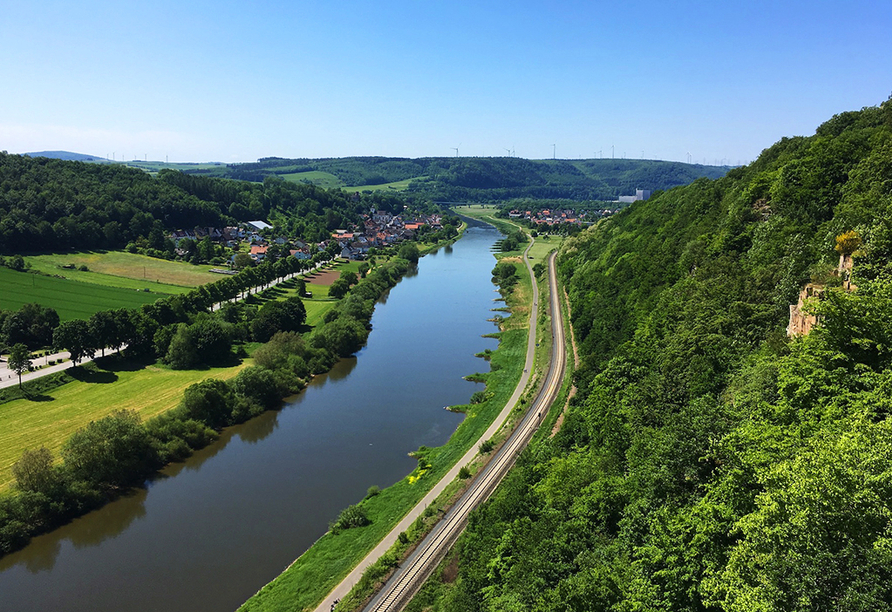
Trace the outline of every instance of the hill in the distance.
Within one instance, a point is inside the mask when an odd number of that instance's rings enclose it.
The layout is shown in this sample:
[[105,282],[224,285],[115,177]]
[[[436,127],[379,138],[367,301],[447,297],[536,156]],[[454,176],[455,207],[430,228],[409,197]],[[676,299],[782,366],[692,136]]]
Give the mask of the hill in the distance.
[[[700,178],[718,179],[731,169],[727,166],[711,166],[659,160],[609,159],[564,160],[560,159],[532,160],[514,157],[478,158],[460,157],[404,158],[377,157],[311,158],[292,159],[269,157],[250,163],[228,164],[218,163],[173,163],[135,160],[121,163],[154,174],[165,168],[202,176],[261,182],[271,177],[294,183],[310,184],[327,189],[340,188],[349,191],[382,191],[446,202],[495,202],[516,199],[589,201],[614,201],[623,195],[633,195],[636,189],[657,191],[688,184]],[[43,151],[25,156],[102,163],[115,163],[100,157],[64,151]]]
[[42,157],[71,161],[98,162],[103,162],[107,161],[105,158],[84,154],[66,151],[42,151],[40,152],[34,152],[24,153],[23,155],[31,157]]
[[351,190],[383,190],[402,191],[441,201],[502,201],[517,198],[615,201],[619,195],[631,195],[639,188],[655,191],[688,184],[699,178],[720,179],[730,168],[726,166],[709,166],[666,161],[621,159],[535,160],[513,157],[477,158],[457,157],[416,158],[349,157],[344,158],[302,159],[264,158],[254,162],[185,171],[189,173],[260,182],[269,177],[277,177],[287,181],[309,183],[324,187],[339,187]]

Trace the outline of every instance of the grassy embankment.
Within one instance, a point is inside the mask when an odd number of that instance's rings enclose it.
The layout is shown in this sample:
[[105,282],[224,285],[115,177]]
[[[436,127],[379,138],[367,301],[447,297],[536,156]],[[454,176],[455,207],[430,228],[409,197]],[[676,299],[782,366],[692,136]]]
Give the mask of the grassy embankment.
[[[477,441],[508,401],[522,373],[525,356],[532,287],[525,266],[518,266],[519,281],[509,303],[513,313],[503,321],[499,347],[491,356],[492,371],[481,376],[486,379],[488,400],[480,404],[460,406],[454,408],[466,412],[467,416],[444,446],[427,450],[423,459],[430,465],[425,469],[418,468],[404,479],[362,503],[372,523],[364,527],[346,530],[337,535],[328,532],[277,578],[241,607],[240,612],[299,610],[312,609],[331,591],[431,488]],[[440,506],[458,489],[458,483],[454,484],[437,502]],[[414,530],[404,548],[421,535],[423,530]],[[519,258],[520,252],[507,255]],[[437,514],[433,508],[426,515]]]
[[[419,591],[405,607],[405,612],[423,612],[432,608],[443,601],[455,584],[456,572],[461,563],[458,552],[460,548],[458,544],[451,549]],[[561,390],[532,440],[529,446],[534,448],[547,437],[552,436],[562,421],[562,415],[571,397],[572,391],[572,374],[575,367],[573,357],[572,347],[567,345],[567,370]],[[567,300],[562,295],[561,308],[563,313],[565,334],[570,344],[571,330]],[[541,363],[542,353],[549,353],[551,349],[551,334],[544,334],[537,352],[537,364]],[[548,293],[547,277],[540,280],[540,300],[546,301]],[[540,307],[539,325],[543,325],[545,314]],[[494,497],[500,495],[501,488],[497,488],[492,495]],[[344,607],[344,610],[356,610],[356,606]],[[550,327],[550,317],[546,322]]]
[[[418,594],[410,601],[406,608],[407,612],[418,612],[429,609],[451,586],[458,561],[454,547],[442,561]],[[543,381],[549,365],[553,339],[550,333],[551,319],[547,306],[550,302],[550,291],[547,274],[538,279],[539,291],[538,335],[535,363],[535,378]],[[573,365],[572,349],[568,347],[567,371],[561,391],[533,439],[533,443],[552,433],[558,422],[571,393]],[[546,264],[547,256],[562,244],[563,236],[540,236],[535,241],[529,253],[532,266],[540,261]],[[514,221],[494,217],[495,209],[478,206],[460,209],[461,214],[492,223],[504,231],[522,226]],[[566,301],[562,296],[561,302],[566,338],[572,338]],[[515,422],[523,415],[519,405],[510,418]],[[497,436],[497,442],[501,442],[507,435],[507,428]],[[509,253],[504,257],[497,255],[501,259],[511,260],[514,255]],[[357,605],[347,605],[344,610],[358,609]],[[532,393],[529,387],[526,397],[530,397]]]

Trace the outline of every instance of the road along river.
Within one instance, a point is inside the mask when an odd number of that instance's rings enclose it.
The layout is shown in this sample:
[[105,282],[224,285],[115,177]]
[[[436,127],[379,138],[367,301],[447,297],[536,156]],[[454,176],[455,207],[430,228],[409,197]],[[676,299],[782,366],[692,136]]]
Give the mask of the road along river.
[[341,509],[360,500],[370,485],[387,486],[411,472],[417,463],[406,454],[422,445],[444,444],[462,417],[442,409],[446,405],[466,403],[478,386],[461,378],[487,366],[473,354],[496,347],[496,341],[481,336],[496,330],[488,320],[497,295],[490,280],[494,260],[489,252],[500,234],[490,226],[472,226],[460,241],[420,260],[417,274],[405,277],[377,307],[369,342],[355,358],[344,360],[277,411],[225,431],[219,441],[181,464],[173,465],[145,488],[35,540],[23,550],[0,559],[0,612],[108,610],[190,612],[234,610],[322,535]]

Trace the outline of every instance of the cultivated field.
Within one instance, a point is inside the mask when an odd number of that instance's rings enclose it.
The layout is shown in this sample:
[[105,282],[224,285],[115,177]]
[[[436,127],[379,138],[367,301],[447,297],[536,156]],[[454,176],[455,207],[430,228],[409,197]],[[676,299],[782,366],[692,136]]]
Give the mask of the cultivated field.
[[114,366],[94,372],[83,372],[78,375],[80,379],[53,390],[38,401],[18,400],[0,404],[0,492],[13,483],[11,468],[25,450],[46,446],[58,460],[60,449],[67,438],[78,429],[117,410],[132,409],[146,420],[178,405],[186,387],[207,378],[230,379],[250,363],[250,359],[238,366],[200,370],[172,370],[156,366],[140,367],[136,369],[119,369]]
[[392,191],[405,191],[411,181],[427,178],[428,177],[414,177],[412,178],[394,182],[372,185],[366,185],[342,187],[343,190],[350,193],[368,191],[379,191],[383,190]]
[[[173,294],[182,293],[200,285],[218,280],[223,277],[209,272],[213,268],[219,266],[199,265],[171,261],[118,251],[111,252],[89,252],[58,254],[45,254],[25,257],[26,261],[36,270],[50,274],[58,274],[80,281],[130,289],[140,289],[147,287],[153,291]],[[82,272],[76,269],[85,265],[90,271]],[[64,268],[65,265],[74,265],[75,269]]]
[[336,176],[330,173],[322,171],[309,171],[307,172],[301,172],[285,174],[280,175],[284,180],[295,183],[308,182],[327,189],[343,187],[343,182]]
[[80,318],[84,319],[99,311],[120,308],[135,308],[147,303],[155,302],[160,296],[156,293],[146,292],[80,282],[68,279],[64,279],[14,271],[7,268],[0,268],[0,310],[17,310],[27,303],[36,303],[56,309],[62,321]]

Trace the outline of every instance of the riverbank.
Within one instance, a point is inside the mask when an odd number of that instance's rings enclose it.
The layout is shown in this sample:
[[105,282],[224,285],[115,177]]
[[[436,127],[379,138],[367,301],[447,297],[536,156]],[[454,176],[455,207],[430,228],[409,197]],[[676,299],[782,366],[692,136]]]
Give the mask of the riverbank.
[[[109,609],[111,583],[119,605],[131,610],[233,610],[294,558],[294,551],[309,547],[340,509],[360,498],[370,484],[389,485],[405,475],[416,463],[405,454],[420,445],[437,446],[444,443],[461,418],[441,407],[465,401],[477,385],[460,380],[482,362],[472,355],[497,343],[480,337],[493,329],[486,319],[493,294],[485,261],[496,232],[474,227],[458,246],[450,246],[421,259],[418,272],[410,271],[394,292],[386,294],[375,309],[374,332],[358,357],[343,360],[328,374],[316,378],[305,392],[288,400],[283,408],[221,433],[221,440],[184,463],[173,465],[143,490],[128,496],[35,541],[33,546],[5,558],[0,569],[0,586],[4,601],[21,611],[45,609],[50,598],[67,604],[48,608],[62,610]],[[103,535],[82,546],[82,532],[107,533],[100,525],[110,521],[131,525],[107,541]],[[123,510],[138,513],[139,520],[110,518]],[[420,364],[418,358],[433,346],[441,348]],[[410,380],[409,389],[399,390],[390,381]],[[166,586],[146,595],[147,584]],[[152,561],[192,559],[171,565]],[[44,569],[35,573],[24,570],[37,563]],[[199,591],[204,595],[197,599],[190,594]]]
[[[532,289],[532,281],[525,265],[517,267],[521,279],[508,299],[507,308],[513,313],[500,322],[501,331],[497,335],[500,341],[497,350],[490,353],[491,372],[473,374],[474,380],[486,380],[485,402],[452,407],[466,413],[467,417],[444,446],[425,450],[420,455],[419,468],[394,485],[360,502],[372,524],[363,527],[344,531],[336,535],[329,531],[277,578],[244,604],[239,612],[271,611],[314,608],[357,565],[430,490],[444,476],[456,466],[456,462],[478,442],[508,402],[522,376],[527,352],[527,338]],[[460,483],[453,483],[406,532],[382,560],[370,569],[370,576],[363,580],[361,589],[370,590],[379,574],[384,574],[398,560],[401,553],[422,537],[439,512],[445,509],[460,487]],[[352,600],[363,599],[363,593],[350,595]],[[506,254],[517,257],[520,253]]]

